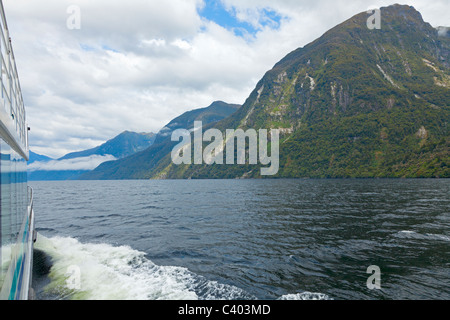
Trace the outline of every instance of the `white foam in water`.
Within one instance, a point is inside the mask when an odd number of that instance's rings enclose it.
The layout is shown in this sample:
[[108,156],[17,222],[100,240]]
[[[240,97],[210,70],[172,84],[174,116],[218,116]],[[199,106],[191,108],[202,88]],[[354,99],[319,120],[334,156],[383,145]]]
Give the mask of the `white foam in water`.
[[400,231],[397,236],[403,237],[421,240],[435,240],[450,241],[450,237],[449,237],[445,235],[426,233],[427,234],[421,234],[413,231],[407,230],[403,230],[405,231]]
[[[63,298],[90,300],[180,300],[215,299],[237,299],[245,297],[245,292],[239,288],[207,280],[191,272],[186,268],[170,266],[159,266],[145,258],[145,254],[126,246],[115,247],[108,244],[84,244],[73,238],[54,237],[49,239],[39,234],[35,247],[43,251],[52,257],[53,263],[49,276],[52,282],[44,289],[48,295]],[[79,281],[73,282],[74,270],[79,270]]]
[[328,295],[321,293],[302,292],[304,293],[300,293],[283,295],[279,300],[332,300]]

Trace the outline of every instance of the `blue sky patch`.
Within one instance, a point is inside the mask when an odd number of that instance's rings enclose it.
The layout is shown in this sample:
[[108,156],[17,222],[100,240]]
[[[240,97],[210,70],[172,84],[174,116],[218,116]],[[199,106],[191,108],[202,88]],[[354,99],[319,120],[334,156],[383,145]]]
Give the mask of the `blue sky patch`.
[[200,16],[217,24],[229,30],[231,30],[238,36],[242,37],[249,34],[249,35],[253,36],[263,27],[268,26],[273,29],[279,29],[282,17],[275,11],[268,8],[263,9],[259,11],[259,17],[258,26],[253,25],[252,22],[242,21],[237,18],[237,12],[235,8],[227,9],[220,0],[205,0],[205,5],[199,12]]
[[80,48],[84,51],[88,52],[95,51],[95,48],[86,44],[80,43]]
[[119,51],[112,48],[107,45],[102,45],[102,49],[106,51],[111,51],[117,53],[119,53]]
[[[98,51],[99,49],[100,48],[96,47],[82,43],[79,43],[80,47],[83,51],[90,52]],[[102,50],[107,51],[111,51],[116,53],[120,52],[112,48],[107,45],[102,45],[101,48]]]

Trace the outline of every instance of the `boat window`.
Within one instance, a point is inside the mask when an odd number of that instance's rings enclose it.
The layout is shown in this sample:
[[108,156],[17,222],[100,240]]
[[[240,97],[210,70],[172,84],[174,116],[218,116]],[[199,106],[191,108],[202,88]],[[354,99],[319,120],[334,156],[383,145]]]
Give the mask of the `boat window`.
[[17,242],[21,227],[27,213],[27,187],[26,164],[25,160],[18,155],[3,139],[0,139],[0,289],[10,264],[13,251],[13,245]]

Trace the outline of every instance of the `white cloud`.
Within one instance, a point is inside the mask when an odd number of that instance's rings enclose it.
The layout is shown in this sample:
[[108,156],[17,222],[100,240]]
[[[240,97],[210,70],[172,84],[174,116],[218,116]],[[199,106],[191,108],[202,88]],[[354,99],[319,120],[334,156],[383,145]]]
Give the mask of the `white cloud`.
[[[57,158],[68,152],[82,150],[96,146],[125,130],[156,132],[172,119],[189,110],[207,106],[217,99],[233,103],[243,103],[264,73],[289,52],[312,41],[331,28],[372,5],[381,6],[392,4],[388,1],[356,1],[248,0],[222,0],[239,18],[259,28],[257,33],[244,38],[200,16],[197,9],[204,5],[203,0],[95,0],[3,0],[15,53],[30,126],[30,141],[32,150]],[[448,0],[427,1],[413,0],[409,4],[415,6],[433,26],[445,25],[449,20]],[[81,30],[69,30],[66,25],[67,9],[71,5],[79,5],[81,15]],[[281,19],[278,25],[265,24],[264,9],[275,12]]]
[[63,171],[92,170],[104,162],[117,160],[114,156],[110,155],[100,156],[102,155],[93,155],[93,156],[70,159],[58,160],[53,160],[45,162],[41,162],[37,161],[32,163],[28,165],[28,171],[32,172],[35,171]]

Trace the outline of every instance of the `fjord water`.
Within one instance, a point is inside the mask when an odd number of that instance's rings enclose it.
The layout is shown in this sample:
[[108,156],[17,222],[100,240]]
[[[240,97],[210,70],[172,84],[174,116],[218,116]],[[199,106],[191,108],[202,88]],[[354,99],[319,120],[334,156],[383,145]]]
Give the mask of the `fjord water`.
[[[202,180],[33,182],[38,240],[36,244],[34,285],[39,299],[450,299],[450,219],[449,180],[351,180]],[[380,266],[381,274],[381,290],[367,289],[367,268],[372,265]],[[75,275],[76,286],[69,286]]]

